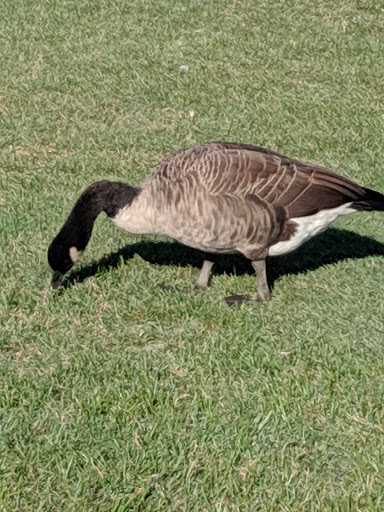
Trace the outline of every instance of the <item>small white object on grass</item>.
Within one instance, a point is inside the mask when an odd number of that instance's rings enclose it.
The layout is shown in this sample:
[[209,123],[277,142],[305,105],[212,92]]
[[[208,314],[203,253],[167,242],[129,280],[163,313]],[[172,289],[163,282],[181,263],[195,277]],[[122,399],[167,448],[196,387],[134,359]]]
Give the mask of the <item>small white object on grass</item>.
[[179,68],[180,71],[188,72],[189,70],[189,66],[187,65],[181,65]]

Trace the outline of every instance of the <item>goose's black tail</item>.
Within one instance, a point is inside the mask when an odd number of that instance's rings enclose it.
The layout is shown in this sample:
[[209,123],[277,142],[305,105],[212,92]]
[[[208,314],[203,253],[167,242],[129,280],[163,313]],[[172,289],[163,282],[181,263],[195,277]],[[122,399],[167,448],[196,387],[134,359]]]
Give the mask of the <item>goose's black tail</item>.
[[353,206],[356,210],[361,211],[384,211],[384,195],[380,193],[370,189],[364,187],[364,195],[359,199],[353,202]]

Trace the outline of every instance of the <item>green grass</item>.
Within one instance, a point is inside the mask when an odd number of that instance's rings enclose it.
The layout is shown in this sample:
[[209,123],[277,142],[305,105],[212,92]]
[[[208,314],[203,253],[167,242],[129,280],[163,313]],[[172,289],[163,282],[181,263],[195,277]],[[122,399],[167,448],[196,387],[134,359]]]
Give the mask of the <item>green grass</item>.
[[[165,153],[201,142],[221,139],[255,143],[304,160],[318,163],[384,192],[383,155],[384,106],[383,3],[372,1],[236,1],[9,0],[2,5],[0,51],[0,249],[0,510],[83,511],[376,511],[384,509],[384,342],[383,215],[364,213],[342,219],[335,228],[288,257],[268,262],[274,297],[267,305],[247,304],[228,309],[224,296],[255,291],[255,277],[242,258],[225,258],[218,267],[210,289],[196,295],[192,289],[201,259],[191,251],[159,239],[134,237],[115,230],[106,217],[98,218],[89,248],[61,293],[50,288],[46,250],[82,189],[98,179],[118,179],[137,185]],[[160,289],[163,282],[177,287],[174,293]]]

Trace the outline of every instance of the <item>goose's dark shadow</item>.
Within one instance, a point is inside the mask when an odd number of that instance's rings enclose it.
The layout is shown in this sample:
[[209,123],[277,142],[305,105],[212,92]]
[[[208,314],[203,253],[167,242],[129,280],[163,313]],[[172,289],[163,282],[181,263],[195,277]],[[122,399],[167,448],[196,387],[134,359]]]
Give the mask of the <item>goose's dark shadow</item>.
[[[269,285],[273,288],[274,282],[282,276],[288,274],[297,274],[316,269],[321,266],[338,262],[347,259],[358,259],[373,255],[384,255],[384,245],[372,238],[354,233],[349,231],[332,228],[312,239],[296,251],[285,256],[269,258],[267,265],[268,279]],[[177,243],[167,242],[143,241],[126,246],[118,251],[110,254],[96,262],[73,271],[63,282],[64,289],[76,283],[80,283],[100,271],[118,267],[122,261],[126,262],[136,254],[151,264],[173,266],[186,266],[191,265],[200,269],[205,254]],[[240,275],[254,273],[249,261],[240,255],[224,255],[220,256],[214,256],[216,264],[213,268],[215,275],[226,273]]]

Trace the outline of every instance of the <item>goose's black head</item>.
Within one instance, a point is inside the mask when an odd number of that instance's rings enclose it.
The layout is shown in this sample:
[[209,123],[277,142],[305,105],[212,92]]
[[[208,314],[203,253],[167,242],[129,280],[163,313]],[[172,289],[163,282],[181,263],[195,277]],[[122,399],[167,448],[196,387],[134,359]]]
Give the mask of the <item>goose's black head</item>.
[[84,251],[91,236],[93,225],[97,216],[103,209],[105,205],[100,198],[106,187],[100,186],[99,182],[92,185],[85,190],[76,203],[65,223],[48,248],[48,262],[53,271],[53,275],[51,283],[54,288],[60,286],[63,275],[70,270],[82,252]]
[[71,269],[77,259],[80,255],[82,251],[58,235],[52,242],[48,250],[48,262],[53,271],[53,275],[51,283],[54,288],[60,286],[63,275]]
[[53,275],[51,283],[54,288],[60,286],[62,276],[69,271],[78,258],[85,249],[91,236],[92,231],[95,220],[99,213],[103,211],[111,218],[115,217],[122,207],[130,205],[140,190],[123,183],[117,182],[101,181],[94,183],[83,192],[77,201],[64,225],[49,247],[48,252],[48,261],[53,271]]

